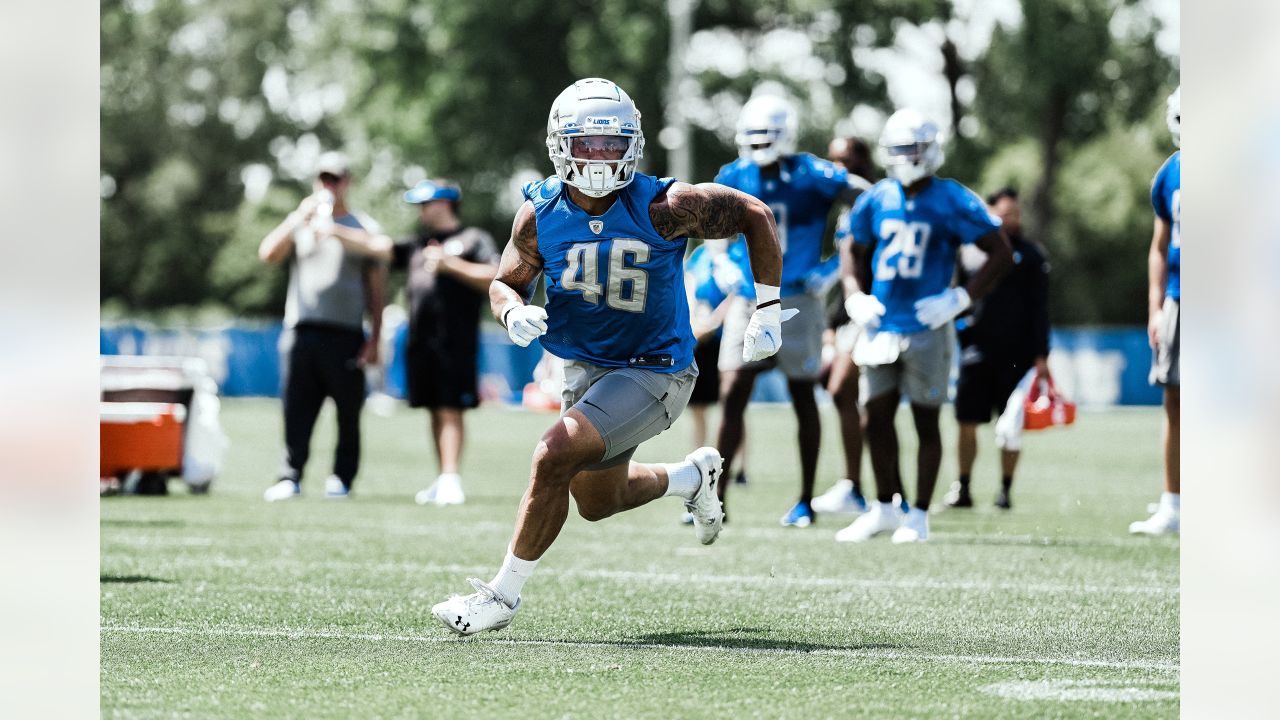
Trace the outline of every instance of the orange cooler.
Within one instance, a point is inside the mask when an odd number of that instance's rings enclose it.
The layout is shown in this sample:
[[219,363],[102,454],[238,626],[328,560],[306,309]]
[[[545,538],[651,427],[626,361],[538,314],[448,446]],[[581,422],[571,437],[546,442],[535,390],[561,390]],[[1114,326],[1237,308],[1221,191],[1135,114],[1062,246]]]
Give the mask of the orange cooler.
[[180,472],[182,465],[182,436],[186,410],[182,405],[174,403],[126,402],[101,402],[100,407],[100,477],[110,477],[133,470]]

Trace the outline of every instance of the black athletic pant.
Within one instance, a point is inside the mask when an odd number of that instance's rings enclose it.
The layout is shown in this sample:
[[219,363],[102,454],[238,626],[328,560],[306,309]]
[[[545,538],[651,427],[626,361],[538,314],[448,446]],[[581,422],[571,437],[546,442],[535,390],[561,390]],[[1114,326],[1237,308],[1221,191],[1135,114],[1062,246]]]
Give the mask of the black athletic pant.
[[360,459],[360,415],[365,393],[365,375],[356,362],[364,341],[363,330],[323,325],[301,325],[285,330],[281,345],[283,357],[283,401],[286,449],[284,475],[299,481],[309,457],[311,438],[318,415],[326,397],[333,397],[337,409],[338,436],[332,472],[350,487],[357,473]]

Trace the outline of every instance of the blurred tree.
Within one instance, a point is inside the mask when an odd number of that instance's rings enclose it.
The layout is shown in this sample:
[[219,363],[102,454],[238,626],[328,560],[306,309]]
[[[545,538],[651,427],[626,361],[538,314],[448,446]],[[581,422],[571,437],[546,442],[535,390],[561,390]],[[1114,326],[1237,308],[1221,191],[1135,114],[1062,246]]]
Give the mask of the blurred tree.
[[1055,322],[1140,323],[1145,316],[1145,253],[1149,236],[1150,212],[1146,199],[1148,185],[1161,160],[1156,144],[1169,146],[1167,135],[1156,136],[1151,114],[1171,89],[1173,66],[1154,46],[1159,23],[1137,0],[1022,0],[1023,21],[1015,30],[998,25],[988,49],[975,64],[976,99],[971,110],[982,128],[975,139],[959,138],[947,168],[961,177],[982,175],[981,193],[1012,179],[1023,190],[1028,234],[1046,244],[1054,261],[1053,310]]
[[[453,0],[287,0],[274,4],[229,0],[214,4],[174,0],[104,0],[101,6],[102,299],[134,312],[218,302],[240,313],[278,314],[286,274],[256,261],[256,243],[307,192],[311,163],[321,150],[342,145],[356,164],[353,205],[371,212],[394,235],[410,229],[415,215],[398,198],[403,187],[427,175],[452,178],[464,187],[463,219],[505,238],[521,181],[550,173],[544,145],[546,112],[557,93],[580,76],[608,76],[629,90],[644,113],[647,144],[644,171],[661,175],[668,169],[661,137],[668,72],[667,0],[568,0],[558,3],[457,2]],[[1056,320],[1141,322],[1142,303],[1129,298],[1142,284],[1146,186],[1166,143],[1157,109],[1171,85],[1172,67],[1153,45],[1156,26],[1137,0],[1024,0],[1021,26],[997,29],[989,49],[977,59],[961,58],[949,38],[940,45],[956,123],[966,114],[979,130],[949,147],[947,173],[986,191],[1013,179],[1028,193],[1030,223],[1052,250],[1061,280],[1055,288]],[[756,86],[771,81],[792,95],[801,106],[801,148],[821,154],[836,124],[858,107],[890,111],[884,77],[860,66],[870,51],[892,45],[903,24],[943,24],[954,16],[949,0],[699,0],[688,62],[694,80],[677,95],[694,129],[694,181],[709,181],[719,166],[737,155],[731,139],[738,110]],[[1115,270],[1102,272],[1118,300],[1083,296],[1101,264],[1114,257]],[[978,98],[966,105],[956,88],[973,78]]]

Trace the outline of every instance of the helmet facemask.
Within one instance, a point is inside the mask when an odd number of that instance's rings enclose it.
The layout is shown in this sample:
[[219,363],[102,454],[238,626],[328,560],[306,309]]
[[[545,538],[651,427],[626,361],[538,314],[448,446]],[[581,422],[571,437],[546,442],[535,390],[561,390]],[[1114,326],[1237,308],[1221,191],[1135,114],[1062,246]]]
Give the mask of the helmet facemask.
[[1167,98],[1167,109],[1166,120],[1175,146],[1180,148],[1180,86]]
[[644,140],[640,125],[640,114],[629,96],[617,85],[607,80],[592,78],[579,81],[562,92],[553,104],[548,121],[547,147],[549,156],[561,181],[592,197],[603,197],[628,185],[634,178],[637,163],[643,156]]
[[[609,133],[555,134],[547,138],[549,154],[558,175],[563,181],[591,197],[601,197],[627,186],[633,179],[637,163],[642,154],[643,138],[637,135],[631,136]],[[607,148],[605,153],[591,152],[585,145],[594,149]],[[620,155],[615,159],[604,159],[612,155]]]

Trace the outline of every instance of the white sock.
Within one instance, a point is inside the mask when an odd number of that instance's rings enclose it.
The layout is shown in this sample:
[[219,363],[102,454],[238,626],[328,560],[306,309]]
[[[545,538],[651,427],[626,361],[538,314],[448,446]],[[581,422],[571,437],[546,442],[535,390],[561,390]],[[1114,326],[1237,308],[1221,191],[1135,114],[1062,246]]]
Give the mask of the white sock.
[[1160,503],[1161,507],[1169,510],[1176,514],[1180,514],[1180,493],[1162,492]]
[[668,476],[668,487],[663,496],[677,496],[690,501],[697,493],[701,486],[701,474],[697,466],[692,462],[687,460],[679,463],[663,464]]
[[489,584],[501,597],[509,607],[513,607],[520,596],[523,585],[530,578],[538,563],[538,560],[523,560],[516,557],[509,548],[501,568]]
[[450,481],[460,484],[461,482],[461,476],[457,473],[442,473],[437,477],[437,482]]

